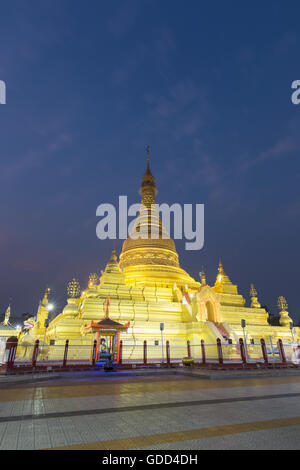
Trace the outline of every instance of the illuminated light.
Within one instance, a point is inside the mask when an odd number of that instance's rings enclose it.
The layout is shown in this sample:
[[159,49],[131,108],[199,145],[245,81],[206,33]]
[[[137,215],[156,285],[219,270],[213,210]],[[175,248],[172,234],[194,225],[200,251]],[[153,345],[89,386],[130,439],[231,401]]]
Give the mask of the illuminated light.
[[48,311],[52,311],[54,309],[54,305],[52,304],[48,304],[48,308],[47,306],[48,310]]

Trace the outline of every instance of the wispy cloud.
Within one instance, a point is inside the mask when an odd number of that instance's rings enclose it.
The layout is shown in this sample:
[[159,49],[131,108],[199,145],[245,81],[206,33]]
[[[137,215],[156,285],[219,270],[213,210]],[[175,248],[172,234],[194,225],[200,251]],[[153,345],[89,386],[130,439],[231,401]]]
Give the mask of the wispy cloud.
[[157,132],[163,131],[176,142],[181,138],[185,136],[196,136],[200,129],[204,121],[207,110],[205,93],[191,80],[187,79],[183,79],[178,81],[169,87],[168,91],[163,95],[149,92],[144,95],[144,99],[148,107],[148,119],[157,128]]
[[38,142],[34,147],[28,150],[21,156],[6,164],[2,162],[1,169],[0,179],[7,182],[9,180],[13,179],[34,168],[40,167],[44,165],[48,159],[52,158],[59,152],[72,143],[72,134],[63,130],[54,134],[44,136],[42,143]]
[[113,70],[112,75],[113,84],[117,86],[123,85],[127,84],[130,79],[135,75],[138,69],[142,64],[145,59],[146,52],[146,48],[144,44],[140,42],[138,42],[135,48],[123,57]]
[[260,165],[264,163],[268,160],[286,158],[292,153],[296,151],[300,151],[300,138],[292,136],[286,136],[288,137],[283,137],[278,140],[272,145],[257,156],[252,158],[248,157],[246,162],[245,160],[238,168],[238,171],[241,173],[246,172],[252,168],[256,166]]
[[117,8],[113,16],[109,19],[108,24],[108,30],[115,38],[119,39],[129,32],[134,25],[136,21],[137,17],[142,6],[143,1],[132,0],[129,2],[122,2]]

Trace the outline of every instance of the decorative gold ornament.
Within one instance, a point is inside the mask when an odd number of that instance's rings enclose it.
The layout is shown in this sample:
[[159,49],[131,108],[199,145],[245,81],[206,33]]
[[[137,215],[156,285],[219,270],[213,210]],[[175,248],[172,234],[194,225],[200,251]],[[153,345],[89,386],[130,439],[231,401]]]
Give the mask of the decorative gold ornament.
[[48,298],[49,294],[50,295],[51,290],[48,286],[45,290],[44,296],[41,302],[41,303],[43,306],[47,306],[49,301]]
[[11,309],[10,304],[7,309],[5,314],[5,318],[3,323],[4,325],[8,325],[10,324],[9,322],[11,313]]
[[204,267],[202,267],[202,269],[200,273],[201,285],[204,286],[206,285],[206,277],[204,269]]
[[76,279],[74,278],[68,283],[67,288],[67,293],[69,298],[76,298],[80,296],[81,289],[80,286],[79,281]]
[[251,284],[250,289],[250,295],[252,298],[256,298],[258,295],[258,294],[254,286],[254,284]]
[[278,299],[278,303],[277,304],[280,311],[287,311],[288,309],[288,304],[286,298],[282,296],[281,295]]
[[259,302],[258,301],[258,294],[254,286],[254,284],[251,284],[250,288],[251,306],[253,308],[260,308],[261,306]]
[[89,276],[89,286],[93,286],[98,284],[99,282],[99,276],[95,273],[91,273]]

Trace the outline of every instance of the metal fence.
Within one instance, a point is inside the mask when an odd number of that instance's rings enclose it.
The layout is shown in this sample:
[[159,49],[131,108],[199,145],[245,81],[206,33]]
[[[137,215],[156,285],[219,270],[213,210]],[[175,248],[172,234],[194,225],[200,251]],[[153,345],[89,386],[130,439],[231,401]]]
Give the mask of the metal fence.
[[35,360],[37,364],[44,365],[61,365],[65,360],[69,365],[84,364],[90,364],[92,361],[93,350],[92,345],[69,345],[66,352],[66,344],[56,345],[39,344],[37,348],[35,344],[22,345],[24,344],[18,344],[16,353],[15,362],[16,366],[26,365],[30,363],[34,360],[34,353],[36,348],[36,356]]
[[[162,346],[153,346],[146,343],[137,345],[124,344],[122,348],[121,358],[122,364],[131,363],[150,363],[160,362],[181,363],[184,358],[192,358],[195,363],[216,363],[231,364],[245,362],[249,364],[262,363],[273,363],[292,362],[296,364],[300,363],[300,343],[286,343],[282,344],[282,354],[278,344],[265,341],[264,346],[260,343],[253,342],[245,344],[243,342],[235,344],[223,343],[219,342],[220,346],[220,351],[218,347],[218,342],[212,343],[193,344],[179,345],[173,344],[168,341]],[[242,347],[244,351],[244,361],[242,354]],[[265,348],[265,355],[264,357],[263,347]]]
[[[222,343],[219,339],[214,343],[206,343],[202,340],[200,344],[191,344],[188,340],[187,344],[173,344],[168,341],[158,345],[145,341],[141,344],[128,344],[121,341],[118,352],[114,357],[114,361],[124,365],[155,364],[165,363],[172,364],[178,364],[187,358],[196,363],[215,364],[213,363],[225,364],[246,363],[250,364],[261,363],[278,364],[284,362],[300,364],[300,342],[288,343],[265,341],[244,344],[242,339],[238,344]],[[105,358],[101,357],[97,351],[96,343],[83,345],[69,344],[69,340],[64,344],[47,345],[37,340],[35,344],[17,344],[14,356],[14,365],[18,367],[31,365],[36,366],[62,366],[101,364],[105,363]],[[2,357],[8,357],[5,353]]]

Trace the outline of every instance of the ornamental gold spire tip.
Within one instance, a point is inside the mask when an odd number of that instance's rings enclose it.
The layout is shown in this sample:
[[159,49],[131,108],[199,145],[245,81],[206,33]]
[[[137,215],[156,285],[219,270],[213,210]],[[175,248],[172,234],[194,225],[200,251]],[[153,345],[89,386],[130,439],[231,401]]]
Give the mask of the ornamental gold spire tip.
[[201,283],[202,285],[206,285],[206,277],[204,269],[204,266],[202,266],[202,269],[200,275]]
[[41,305],[47,305],[48,303],[48,296],[50,295],[51,289],[48,287],[46,287],[45,291],[44,296],[41,303],[43,304]]
[[251,307],[254,308],[260,308],[261,306],[261,305],[258,301],[258,294],[255,288],[253,282],[250,286],[250,291],[251,303]]
[[219,262],[219,272],[223,272],[223,265],[220,257]]
[[11,308],[10,303],[7,309],[5,314],[5,318],[3,323],[4,325],[8,325],[9,323],[10,316],[11,314]]
[[288,309],[288,304],[286,298],[282,296],[281,295],[278,299],[278,303],[277,304],[280,311],[287,311]]
[[89,276],[89,287],[94,286],[96,286],[98,284],[99,280],[99,275],[98,277],[97,273],[91,273]]
[[81,290],[79,282],[77,279],[74,278],[68,283],[67,288],[67,293],[69,298],[78,298],[80,295]]
[[257,297],[257,292],[255,288],[253,282],[250,286],[250,296],[253,297]]

